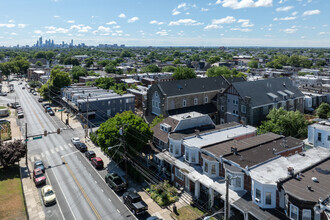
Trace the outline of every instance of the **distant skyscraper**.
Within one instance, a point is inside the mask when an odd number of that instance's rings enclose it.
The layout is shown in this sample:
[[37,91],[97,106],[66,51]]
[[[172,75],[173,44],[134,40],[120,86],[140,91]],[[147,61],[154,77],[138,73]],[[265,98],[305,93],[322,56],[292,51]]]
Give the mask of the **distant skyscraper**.
[[43,45],[42,41],[42,37],[40,37],[39,40],[39,46],[42,47]]

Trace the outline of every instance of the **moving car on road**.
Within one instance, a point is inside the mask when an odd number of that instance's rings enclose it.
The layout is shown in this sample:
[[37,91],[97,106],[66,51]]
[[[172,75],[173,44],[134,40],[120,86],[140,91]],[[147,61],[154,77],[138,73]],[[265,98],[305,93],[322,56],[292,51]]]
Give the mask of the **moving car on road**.
[[38,169],[34,169],[33,174],[33,179],[35,183],[36,186],[43,184],[47,183],[46,182],[46,178],[44,174],[40,168],[36,168]]
[[138,215],[142,214],[146,212],[148,208],[147,204],[143,201],[140,195],[134,192],[126,192],[125,194],[124,192],[123,198],[124,204],[131,210],[134,215]]
[[85,155],[88,159],[89,160],[90,160],[95,157],[96,157],[96,155],[94,151],[87,151],[86,150]]
[[43,173],[45,172],[45,168],[43,162],[44,161],[39,160],[37,161],[35,161],[34,165],[34,169],[38,169],[37,168],[41,169]]
[[44,185],[46,186],[42,187],[41,192],[42,198],[45,206],[46,206],[56,203],[56,198],[55,193],[52,187],[53,186],[48,185]]
[[116,173],[107,173],[105,176],[105,181],[109,186],[109,187],[115,191],[119,191],[124,190],[127,188],[127,185],[125,181]]
[[95,157],[91,159],[91,162],[93,166],[97,169],[103,169],[104,167],[103,160],[99,157]]

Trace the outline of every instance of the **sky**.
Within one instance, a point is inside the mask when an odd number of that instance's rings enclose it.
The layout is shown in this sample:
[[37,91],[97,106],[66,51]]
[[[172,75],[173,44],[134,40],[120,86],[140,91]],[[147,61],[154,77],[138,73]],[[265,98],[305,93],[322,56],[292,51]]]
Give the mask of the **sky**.
[[124,44],[128,46],[257,46],[284,47],[330,47],[330,0],[188,0],[184,1],[172,0],[25,0],[0,0],[0,46],[33,45],[41,35],[45,39],[53,39],[56,44],[64,42],[69,43],[73,38],[74,44],[84,43],[88,45],[109,44]]

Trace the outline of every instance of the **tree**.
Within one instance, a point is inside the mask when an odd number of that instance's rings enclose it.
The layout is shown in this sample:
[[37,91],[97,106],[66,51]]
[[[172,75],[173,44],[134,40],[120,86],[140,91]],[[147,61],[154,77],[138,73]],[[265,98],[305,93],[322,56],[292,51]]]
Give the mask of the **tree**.
[[123,50],[120,55],[121,58],[128,57],[132,57],[135,55],[133,53],[127,50]]
[[112,86],[115,85],[115,80],[113,78],[109,77],[101,77],[95,80],[95,85],[100,88],[104,89],[108,89]]
[[178,80],[183,79],[187,79],[196,78],[196,74],[194,70],[190,68],[186,67],[178,66],[175,70],[172,76],[174,79]]
[[24,157],[27,152],[26,151],[26,145],[20,140],[14,140],[16,141],[3,143],[0,146],[0,164],[2,164],[5,168],[9,166],[10,165],[14,164]]
[[173,63],[174,64],[181,64],[181,62],[179,58],[178,58],[174,60]]
[[84,60],[86,67],[88,67],[92,66],[94,62],[94,58],[92,57],[85,59],[85,62]]
[[109,63],[109,64],[106,65],[104,69],[106,73],[116,73],[116,66],[114,65]]
[[88,75],[88,71],[84,68],[80,66],[73,66],[72,70],[70,71],[70,75],[71,74],[73,79],[75,80],[79,80],[79,77],[82,76],[86,76]]
[[53,59],[55,56],[55,52],[53,51],[47,51],[45,55],[46,55],[46,59],[49,60]]
[[[140,152],[143,148],[148,142],[148,141],[152,136],[152,132],[149,127],[147,123],[140,117],[136,115],[131,111],[127,111],[116,115],[100,125],[100,128],[96,132],[97,136],[96,141],[98,145],[106,152],[108,152],[108,147],[114,146],[120,143],[120,137],[119,130],[122,126],[124,129],[124,135],[123,137],[127,145],[129,153],[135,154],[135,151]],[[123,151],[123,147],[119,150]]]
[[320,103],[322,104],[317,108],[316,113],[318,117],[323,119],[327,119],[330,113],[330,105],[328,103],[322,102],[324,103]]
[[154,118],[151,124],[150,125],[151,129],[152,128],[158,124],[159,123],[163,121],[164,120],[164,116],[162,114]]
[[38,61],[34,64],[39,67],[43,66],[43,63],[40,61]]
[[141,68],[141,72],[144,73],[156,73],[161,71],[161,70],[156,64],[152,64]]
[[173,66],[164,66],[161,71],[164,72],[174,72],[176,68]]
[[209,58],[208,57],[207,62],[208,62],[212,64],[215,63],[219,62],[221,59],[219,56],[213,56]]
[[208,77],[212,77],[223,76],[227,78],[230,78],[231,77],[231,73],[230,69],[229,69],[225,66],[221,66],[217,67],[213,67],[207,70],[206,74]]
[[248,67],[256,69],[257,67],[258,69],[258,61],[254,60],[252,60],[248,63]]
[[41,82],[37,81],[31,81],[27,84],[32,88],[41,87],[42,83],[41,85]]
[[267,132],[271,132],[284,135],[285,136],[290,136],[298,138],[303,138],[307,137],[307,131],[308,121],[305,119],[303,114],[298,111],[287,111],[282,108],[284,107],[282,107],[278,109],[272,109],[267,116],[267,120],[262,122],[259,128],[258,129],[258,134],[262,134]]
[[34,57],[36,58],[40,58],[38,59],[42,58],[46,59],[46,53],[43,51],[38,51],[35,55]]
[[47,82],[47,83],[41,86],[40,90],[39,90],[41,95],[45,98],[46,98],[50,97],[47,95],[55,96],[60,94],[60,89],[71,84],[71,79],[69,73],[62,71],[61,71],[59,67],[54,67],[51,71],[50,78]]

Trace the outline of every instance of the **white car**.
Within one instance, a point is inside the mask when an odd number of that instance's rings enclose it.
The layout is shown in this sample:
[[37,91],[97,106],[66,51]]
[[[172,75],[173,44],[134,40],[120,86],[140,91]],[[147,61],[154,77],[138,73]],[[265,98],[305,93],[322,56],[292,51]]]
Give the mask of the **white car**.
[[76,146],[79,145],[81,143],[79,138],[77,137],[75,137],[71,139],[71,141],[75,147]]
[[50,205],[56,203],[56,199],[55,192],[53,190],[52,186],[48,185],[47,185],[43,187],[42,186],[41,192],[42,198],[45,206]]

